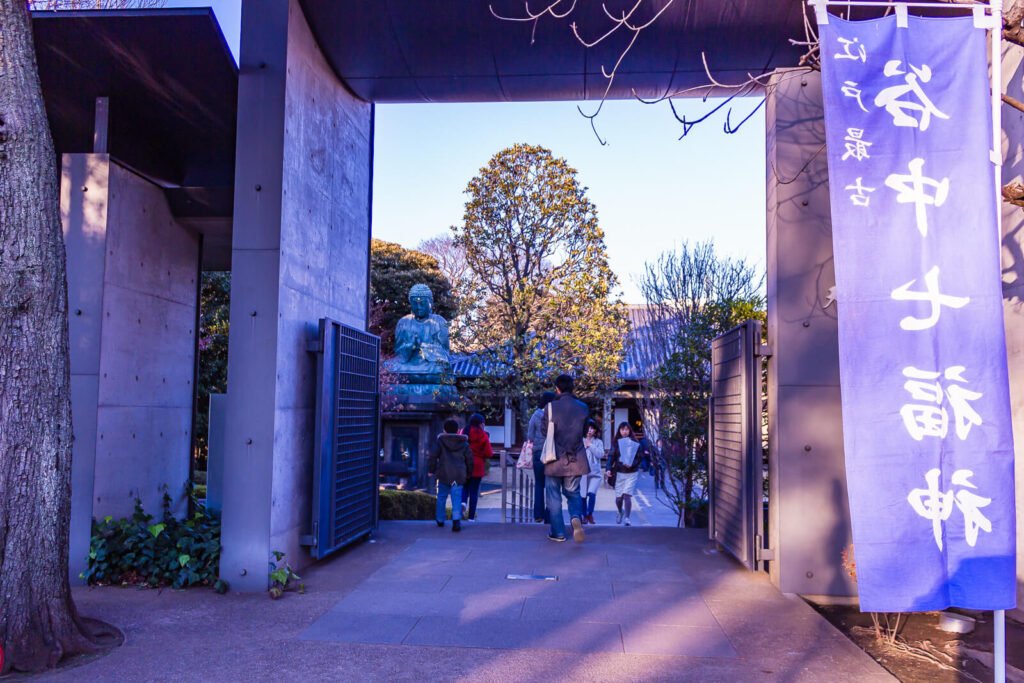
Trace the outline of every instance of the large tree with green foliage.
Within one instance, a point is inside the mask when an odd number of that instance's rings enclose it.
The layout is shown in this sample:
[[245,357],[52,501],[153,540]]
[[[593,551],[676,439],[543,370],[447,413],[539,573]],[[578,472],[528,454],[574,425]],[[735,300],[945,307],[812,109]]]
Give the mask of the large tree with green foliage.
[[452,294],[450,283],[441,271],[434,257],[415,250],[407,249],[396,243],[374,239],[371,243],[370,302],[369,330],[381,337],[381,354],[388,356],[393,354],[395,327],[399,319],[410,312],[408,298],[409,289],[416,283],[426,284],[433,293],[433,312],[449,320],[457,314],[457,304]]
[[684,241],[678,250],[664,253],[647,265],[640,284],[647,303],[643,325],[638,326],[635,335],[647,373],[641,384],[641,402],[645,413],[656,420],[656,424],[644,424],[649,436],[663,439],[662,461],[666,464],[666,492],[669,504],[692,524],[697,509],[707,502],[708,403],[711,393],[711,343],[715,337],[749,319],[764,320],[763,273],[745,261],[720,256],[711,241],[691,245]]
[[529,419],[528,400],[560,373],[574,373],[582,394],[607,389],[615,383],[628,326],[624,307],[613,296],[619,282],[609,267],[603,232],[599,225],[595,206],[586,198],[586,189],[578,182],[575,169],[543,147],[518,144],[497,153],[468,184],[463,224],[452,228],[456,245],[462,249],[483,298],[479,313],[473,321],[473,336],[481,347],[480,357],[489,370],[476,389],[520,402],[520,419]]

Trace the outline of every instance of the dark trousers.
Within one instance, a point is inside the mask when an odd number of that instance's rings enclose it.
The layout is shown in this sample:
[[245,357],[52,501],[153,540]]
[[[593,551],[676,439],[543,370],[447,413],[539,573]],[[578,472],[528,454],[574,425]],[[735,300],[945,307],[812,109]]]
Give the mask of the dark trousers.
[[475,519],[477,506],[482,477],[470,477],[467,481],[465,487],[467,494],[468,502],[467,519]]
[[534,490],[534,520],[541,519],[546,523],[550,523],[550,518],[546,506],[545,482],[544,465],[540,459],[540,451],[536,449],[533,454]]

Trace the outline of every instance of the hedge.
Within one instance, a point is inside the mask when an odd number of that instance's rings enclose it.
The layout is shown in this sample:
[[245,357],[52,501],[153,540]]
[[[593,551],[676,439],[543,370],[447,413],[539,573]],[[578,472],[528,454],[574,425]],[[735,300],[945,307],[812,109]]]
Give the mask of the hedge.
[[380,489],[380,520],[433,520],[435,516],[436,502],[436,496],[424,492],[389,489]]

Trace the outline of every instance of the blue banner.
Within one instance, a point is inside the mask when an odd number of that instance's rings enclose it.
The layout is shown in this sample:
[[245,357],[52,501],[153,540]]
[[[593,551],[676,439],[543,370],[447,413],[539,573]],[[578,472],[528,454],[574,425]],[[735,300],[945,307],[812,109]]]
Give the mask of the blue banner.
[[837,297],[844,443],[860,604],[863,611],[924,611],[956,606],[975,609],[1009,609],[1015,606],[1015,535],[1013,448],[1004,332],[995,177],[991,159],[992,129],[985,31],[970,17],[950,19],[909,17],[908,27],[898,27],[896,16],[853,23],[832,16],[820,29],[820,38]]

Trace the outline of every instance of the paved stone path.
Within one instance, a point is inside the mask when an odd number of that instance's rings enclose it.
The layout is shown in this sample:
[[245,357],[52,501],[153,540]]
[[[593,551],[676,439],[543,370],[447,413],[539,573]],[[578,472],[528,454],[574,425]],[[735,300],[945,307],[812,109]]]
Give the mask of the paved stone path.
[[[588,527],[585,543],[551,543],[539,526],[475,523],[456,535],[429,522],[385,522],[372,543],[364,543],[302,572],[309,590],[273,602],[264,595],[217,595],[205,590],[75,589],[81,612],[119,625],[126,634],[126,644],[112,653],[44,678],[62,681],[286,681],[290,680],[669,681],[878,681],[893,679],[801,600],[780,595],[762,575],[749,573],[710,547],[702,530],[606,526]],[[557,576],[558,581],[521,581],[505,578],[512,572]]]
[[[677,527],[677,514],[664,502],[666,498],[664,492],[655,489],[652,474],[641,473],[638,481],[636,494],[633,501],[631,520],[634,526],[650,526]],[[494,466],[485,482],[497,487],[483,493],[478,504],[478,517],[480,521],[501,522],[501,473],[499,468]],[[603,483],[598,492],[595,504],[595,521],[600,525],[615,525],[616,511],[614,490]],[[514,472],[514,468],[509,468],[509,477]],[[564,516],[568,523],[567,511]]]

